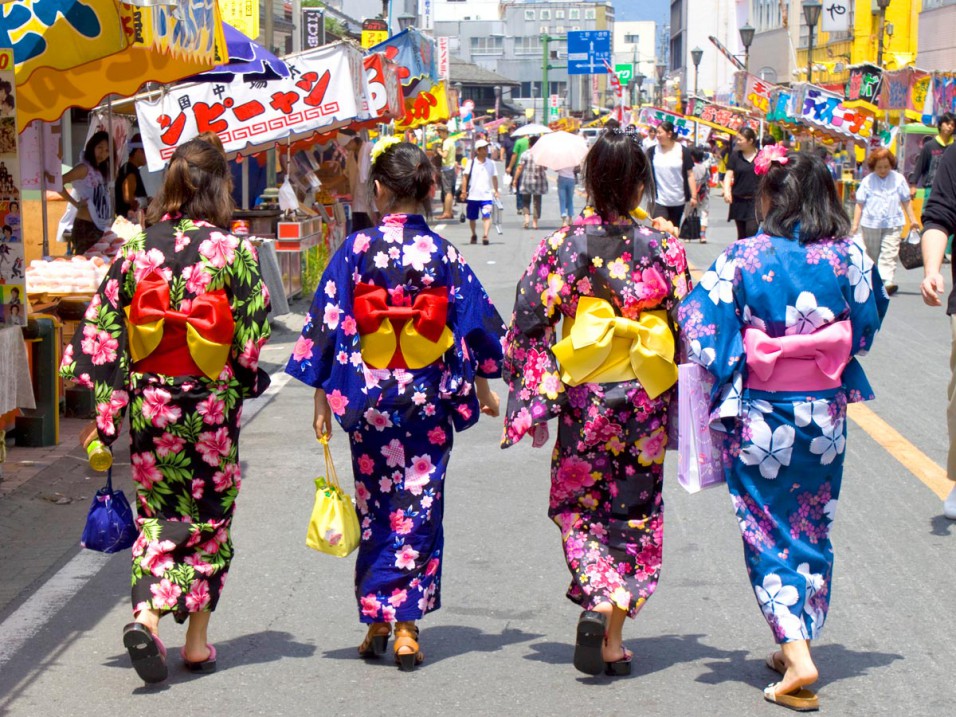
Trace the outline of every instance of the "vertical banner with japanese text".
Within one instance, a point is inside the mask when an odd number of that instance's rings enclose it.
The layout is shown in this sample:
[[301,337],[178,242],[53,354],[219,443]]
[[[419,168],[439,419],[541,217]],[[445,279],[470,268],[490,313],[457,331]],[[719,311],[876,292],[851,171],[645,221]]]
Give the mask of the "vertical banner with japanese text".
[[312,50],[322,45],[322,23],[324,23],[324,12],[321,8],[313,7],[307,7],[302,9],[302,50]]
[[0,325],[25,325],[26,295],[24,273],[24,249],[21,219],[20,170],[18,152],[18,141],[13,50],[0,48],[0,89],[5,90],[6,98],[0,108]]

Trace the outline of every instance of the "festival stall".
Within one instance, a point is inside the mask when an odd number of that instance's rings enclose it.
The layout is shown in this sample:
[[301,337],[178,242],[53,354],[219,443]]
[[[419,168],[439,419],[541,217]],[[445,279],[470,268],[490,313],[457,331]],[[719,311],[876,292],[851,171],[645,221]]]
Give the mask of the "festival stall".
[[[52,271],[38,258],[50,255],[50,225],[46,208],[46,191],[62,188],[59,117],[70,107],[91,108],[110,94],[130,95],[147,81],[168,82],[213,67],[222,36],[216,0],[198,0],[175,7],[164,6],[140,7],[115,0],[85,0],[80,19],[75,13],[50,12],[49,2],[27,0],[0,7],[0,43],[9,43],[0,60],[0,70],[13,71],[2,78],[3,104],[0,108],[0,146],[12,148],[19,133],[21,147],[19,158],[0,152],[0,192],[5,226],[17,225],[18,242],[6,241],[4,255],[11,256],[10,247],[17,242],[19,254],[9,269],[17,275],[8,277],[0,267],[0,295],[18,298],[20,307],[2,312],[22,325],[28,305],[34,306],[20,341],[26,352],[9,347],[10,335],[4,335],[3,354],[13,359],[0,365],[0,414],[12,406],[25,407],[20,384],[24,374],[17,364],[24,354],[35,394],[35,410],[26,409],[15,419],[17,445],[50,445],[58,441],[59,404],[62,388],[56,374],[62,342],[69,339],[69,325],[61,326],[66,304],[81,314],[105,262],[98,266],[63,261]],[[34,261],[45,281],[31,287]],[[0,430],[9,426],[9,414],[0,418]]]

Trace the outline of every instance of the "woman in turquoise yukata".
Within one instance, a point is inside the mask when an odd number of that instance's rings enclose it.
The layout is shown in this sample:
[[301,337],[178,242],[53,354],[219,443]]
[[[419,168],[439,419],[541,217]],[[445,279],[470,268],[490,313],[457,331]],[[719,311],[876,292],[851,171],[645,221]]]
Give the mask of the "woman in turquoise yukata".
[[558,417],[558,435],[552,458],[549,515],[561,530],[565,556],[572,578],[567,597],[584,608],[578,622],[574,666],[587,674],[629,675],[632,655],[622,644],[624,617],[635,617],[657,586],[662,557],[663,503],[661,492],[669,410],[676,380],[675,325],[669,315],[690,287],[682,242],[660,231],[637,225],[630,215],[654,182],[638,136],[617,130],[605,133],[592,147],[585,162],[585,184],[591,206],[572,224],[543,239],[518,285],[514,314],[507,338],[504,375],[510,389],[502,446],[509,447],[531,432],[536,447],[547,442],[547,421]]
[[362,532],[355,573],[359,617],[370,628],[358,651],[365,659],[383,655],[394,623],[394,656],[401,669],[412,669],[423,661],[415,621],[439,607],[443,541],[444,481],[455,432],[473,426],[481,413],[498,416],[498,400],[487,379],[500,376],[504,327],[501,318],[472,270],[452,243],[430,230],[421,213],[436,188],[432,166],[424,152],[415,145],[385,138],[375,145],[370,175],[376,204],[383,217],[378,227],[353,233],[333,256],[319,284],[303,330],[285,371],[315,388],[314,426],[317,437],[330,434],[333,414],[349,436],[355,482],[355,496]]
[[767,665],[782,678],[765,689],[765,699],[798,710],[818,709],[818,697],[807,687],[819,677],[809,649],[826,620],[831,594],[833,553],[829,535],[839,499],[845,451],[847,403],[874,398],[857,358],[871,347],[889,302],[883,285],[863,247],[847,237],[850,225],[823,160],[809,154],[789,154],[780,146],[762,149],[754,167],[760,176],[758,204],[764,216],[761,230],[753,237],[737,241],[723,252],[682,304],[678,316],[690,359],[706,367],[715,378],[712,400],[711,426],[726,431],[723,449],[726,477],[742,535],[747,569],[761,610],[781,648],[767,657]]

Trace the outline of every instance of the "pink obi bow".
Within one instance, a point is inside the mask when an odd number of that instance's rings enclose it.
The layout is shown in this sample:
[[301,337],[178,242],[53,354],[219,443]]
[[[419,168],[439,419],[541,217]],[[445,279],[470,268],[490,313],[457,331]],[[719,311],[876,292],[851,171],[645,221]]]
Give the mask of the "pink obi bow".
[[842,320],[828,325],[812,333],[772,337],[757,328],[749,327],[743,330],[743,341],[748,371],[747,387],[758,390],[773,391],[809,391],[833,389],[841,386],[843,370],[849,362],[852,345],[852,326],[850,321]]

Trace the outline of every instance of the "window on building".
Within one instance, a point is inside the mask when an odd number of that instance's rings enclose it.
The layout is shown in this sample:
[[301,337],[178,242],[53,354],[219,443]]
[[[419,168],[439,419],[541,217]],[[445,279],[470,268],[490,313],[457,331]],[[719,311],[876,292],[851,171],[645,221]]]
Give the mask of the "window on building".
[[624,42],[627,44],[640,44],[640,38],[639,34],[629,33],[624,34]]
[[585,11],[584,19],[588,20],[592,20],[596,19],[596,10],[593,8],[586,8]]
[[562,97],[566,94],[567,90],[567,82],[563,81],[557,82],[551,81],[553,82],[549,82],[549,95],[558,95]]
[[499,36],[489,36],[487,37],[473,37],[470,39],[471,55],[492,55],[503,54],[503,37]]
[[571,27],[571,31],[580,31],[581,29],[581,27],[577,25]]
[[568,19],[572,20],[576,20],[580,19],[580,8],[570,8],[568,11]]
[[541,9],[539,12],[539,20],[551,20],[551,9]]
[[540,86],[540,82],[521,82],[520,96],[524,98],[531,98],[539,96],[538,89]]
[[531,10],[526,9],[524,13],[524,19],[527,20],[531,20],[531,21],[535,20],[535,12],[533,9]]
[[565,19],[565,10],[561,9],[556,9],[558,10],[555,10],[554,16],[556,20],[561,20]]
[[562,35],[565,34],[565,27],[560,25],[557,25],[555,29],[556,34]]
[[783,19],[780,0],[754,0],[754,9],[755,17],[754,24],[757,32],[761,32],[776,29],[783,26]]
[[541,54],[541,45],[539,36],[533,35],[531,36],[520,36],[515,38],[515,55]]

